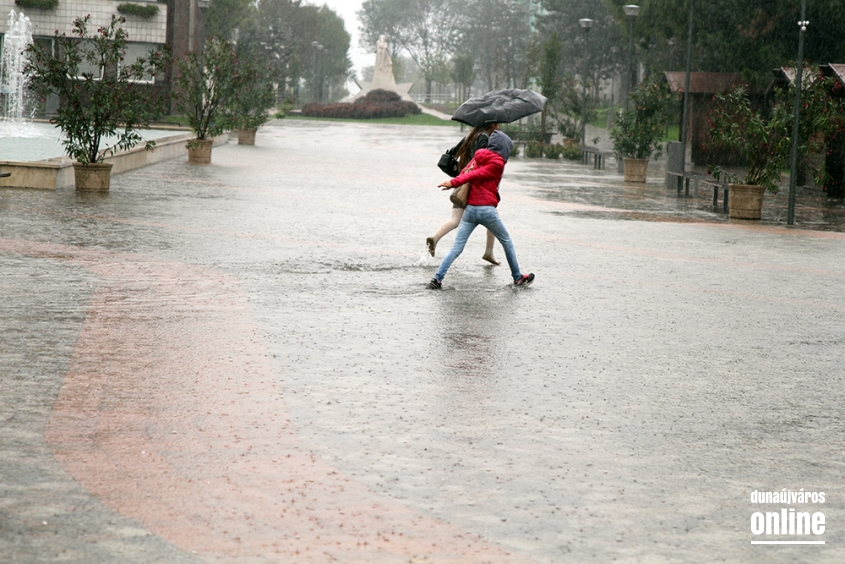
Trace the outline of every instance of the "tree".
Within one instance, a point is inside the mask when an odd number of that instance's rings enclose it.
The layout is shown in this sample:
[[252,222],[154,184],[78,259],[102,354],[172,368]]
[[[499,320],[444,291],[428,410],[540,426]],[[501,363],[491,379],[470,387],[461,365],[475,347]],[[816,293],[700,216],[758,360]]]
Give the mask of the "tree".
[[[795,58],[798,36],[797,22],[800,18],[800,2],[796,0],[700,0],[694,2],[693,49],[693,70],[720,72],[742,72],[753,85],[767,86],[771,79],[771,70]],[[668,53],[677,51],[674,61],[675,70],[681,70],[683,58],[678,55],[685,52],[689,2],[673,0],[651,0],[645,3],[635,25],[635,41],[646,64],[666,69]],[[822,63],[845,60],[845,44],[841,40],[841,21],[845,20],[845,4],[838,0],[815,0],[807,4],[807,19],[811,22],[805,37],[805,56],[807,60]],[[624,0],[608,0],[621,30],[627,29],[622,5],[629,3]]]
[[316,40],[324,48],[318,51],[318,64],[313,73],[309,77],[312,83],[317,85],[318,90],[322,92],[325,87],[325,98],[332,100],[343,96],[337,96],[331,93],[345,92],[345,84],[351,77],[352,63],[348,55],[349,48],[351,43],[351,36],[345,29],[344,20],[328,7],[324,5],[317,10],[317,35]]
[[473,82],[475,81],[474,61],[472,55],[460,55],[453,58],[452,63],[452,70],[451,77],[454,83],[460,87],[460,91],[458,95],[460,101],[465,101],[469,96],[469,92]]
[[[295,98],[299,95],[303,80],[314,97],[322,85],[327,91],[340,89],[348,78],[352,66],[348,53],[351,37],[345,29],[342,18],[325,6],[319,7],[301,3],[301,0],[264,0],[258,4],[256,17],[246,22],[240,34],[237,51],[245,56],[267,60],[272,68],[279,96]],[[324,46],[322,50],[316,48],[315,44]]]
[[375,53],[375,48],[381,34],[388,37],[388,52],[395,63],[403,47],[395,40],[404,18],[405,2],[378,0],[365,0],[357,13],[360,24],[359,29],[360,33],[359,46],[369,52]]
[[547,38],[556,33],[561,43],[561,75],[570,77],[582,74],[585,65],[583,43],[584,30],[580,27],[578,20],[584,18],[593,19],[593,24],[589,33],[591,45],[598,46],[588,51],[586,65],[593,83],[609,78],[614,75],[622,62],[622,56],[627,53],[627,36],[628,26],[620,7],[621,18],[617,17],[610,2],[597,2],[590,0],[541,0],[546,13],[539,20],[542,37]]
[[255,4],[250,0],[214,0],[206,11],[205,30],[205,37],[217,36],[227,40],[236,40],[239,27],[255,16]]
[[481,78],[489,90],[493,90],[505,87],[526,87],[523,70],[526,62],[526,51],[532,36],[529,23],[528,3],[518,0],[471,0],[465,8],[466,32],[462,39],[460,51],[473,54]]
[[[128,36],[122,26],[126,19],[112,15],[110,23],[93,32],[89,31],[90,16],[74,19],[71,37],[55,32],[56,50],[46,49],[43,44],[34,43],[26,47],[31,59],[24,72],[31,78],[31,87],[42,95],[57,94],[60,100],[60,106],[54,121],[64,135],[63,144],[67,154],[83,164],[102,162],[107,154],[113,154],[117,149],[128,150],[144,140],[137,130],[146,126],[165,110],[165,100],[153,88],[137,88],[135,82],[147,79],[163,69],[167,58],[165,53],[154,51],[130,64],[123,62]],[[112,144],[101,151],[100,146],[109,140]],[[151,148],[155,143],[146,142],[147,149]]]
[[[551,101],[551,106],[555,102],[559,90],[558,71],[561,59],[561,45],[556,33],[553,33],[551,38],[543,45],[543,55],[540,66],[539,84],[543,94],[547,99],[547,106]],[[541,115],[541,143],[545,145],[546,127],[546,110]]]
[[361,22],[361,36],[369,42],[381,35],[387,35],[393,44],[409,54],[413,60],[419,67],[426,84],[426,100],[431,101],[432,84],[443,71],[444,66],[450,58],[464,28],[464,20],[458,0],[365,0],[359,15]]

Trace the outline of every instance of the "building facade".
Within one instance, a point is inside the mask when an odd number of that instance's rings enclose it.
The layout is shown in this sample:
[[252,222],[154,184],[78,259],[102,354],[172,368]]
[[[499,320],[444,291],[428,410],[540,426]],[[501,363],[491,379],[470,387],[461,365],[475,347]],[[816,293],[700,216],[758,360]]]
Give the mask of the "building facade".
[[[55,33],[71,35],[73,22],[76,18],[91,15],[89,30],[94,31],[99,27],[109,25],[112,15],[122,16],[126,19],[123,29],[127,32],[129,41],[126,52],[125,61],[130,64],[135,60],[148,54],[150,50],[169,49],[174,61],[182,57],[189,51],[202,48],[204,36],[204,13],[211,0],[168,0],[164,2],[137,0],[126,2],[122,0],[60,0],[53,9],[22,7],[16,4],[14,0],[0,0],[0,32],[5,36],[10,24],[9,15],[12,11],[25,14],[31,23],[33,40],[51,48]],[[170,65],[161,76],[150,77],[148,84],[152,87],[161,89],[168,94],[172,92],[172,82],[175,65]],[[148,17],[120,12],[117,7],[126,3],[144,6],[154,6],[158,9],[155,14]],[[48,104],[47,113],[51,109]]]

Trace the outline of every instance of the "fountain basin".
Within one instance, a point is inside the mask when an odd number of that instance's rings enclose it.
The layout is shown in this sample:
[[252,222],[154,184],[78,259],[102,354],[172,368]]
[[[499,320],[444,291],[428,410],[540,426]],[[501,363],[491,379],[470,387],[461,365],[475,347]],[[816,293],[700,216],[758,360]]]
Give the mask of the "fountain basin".
[[[73,160],[67,157],[51,157],[38,160],[0,160],[0,172],[10,172],[10,177],[0,178],[0,188],[19,188],[52,190],[74,186]],[[194,134],[183,129],[173,130],[149,129],[140,132],[147,139],[156,141],[156,147],[148,152],[142,144],[128,151],[119,152],[106,158],[105,162],[113,164],[112,174],[117,174],[158,162],[187,155],[186,141],[194,138]],[[229,139],[228,133],[215,138],[214,145],[225,144]],[[0,139],[0,143],[11,139]],[[23,140],[15,138],[15,143]],[[59,152],[63,151],[59,143]]]

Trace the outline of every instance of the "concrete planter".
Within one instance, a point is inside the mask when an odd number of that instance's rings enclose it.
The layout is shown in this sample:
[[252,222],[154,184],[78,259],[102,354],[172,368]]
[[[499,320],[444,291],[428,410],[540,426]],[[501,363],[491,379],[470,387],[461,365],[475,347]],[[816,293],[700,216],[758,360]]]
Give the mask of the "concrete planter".
[[252,128],[250,129],[242,129],[237,131],[238,141],[238,145],[255,145],[256,128]]
[[109,163],[90,163],[86,164],[75,162],[73,163],[75,184],[76,191],[108,191],[110,187],[110,177],[113,164]]
[[648,159],[624,158],[624,182],[646,182]]
[[563,145],[564,147],[568,147],[574,145],[579,146],[580,142],[578,138],[564,138],[563,141]]
[[192,164],[210,164],[213,144],[213,139],[193,139],[188,142],[188,162]]
[[763,186],[753,185],[729,184],[729,217],[736,219],[760,219],[762,211],[763,197],[765,189]]

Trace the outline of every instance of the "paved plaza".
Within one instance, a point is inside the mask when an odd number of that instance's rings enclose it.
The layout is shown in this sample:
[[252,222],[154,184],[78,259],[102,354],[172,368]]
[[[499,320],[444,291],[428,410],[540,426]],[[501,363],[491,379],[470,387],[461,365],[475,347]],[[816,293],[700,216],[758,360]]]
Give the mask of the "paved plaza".
[[[762,222],[734,221],[712,207],[712,192],[683,199],[664,187],[658,164],[646,185],[625,184],[616,169],[514,157],[505,169],[499,211],[512,236],[523,271],[537,274],[531,288],[513,289],[507,267],[482,262],[484,234],[476,232],[437,292],[425,288],[455,237],[447,234],[431,259],[424,241],[450,214],[449,198],[435,186],[445,178],[434,163],[462,135],[457,128],[275,120],[259,130],[255,147],[228,144],[214,148],[212,165],[197,167],[179,158],[113,177],[109,194],[13,190],[0,193],[0,562],[106,564],[409,563],[555,563],[844,562],[845,558],[845,314],[844,207],[807,192],[799,198],[796,227],[785,227],[785,195],[767,196]],[[799,526],[776,535],[752,529],[782,516]],[[752,503],[753,492],[796,492],[784,503]],[[824,515],[824,527],[800,533],[801,514]],[[824,544],[751,544],[762,541],[811,541]]]

